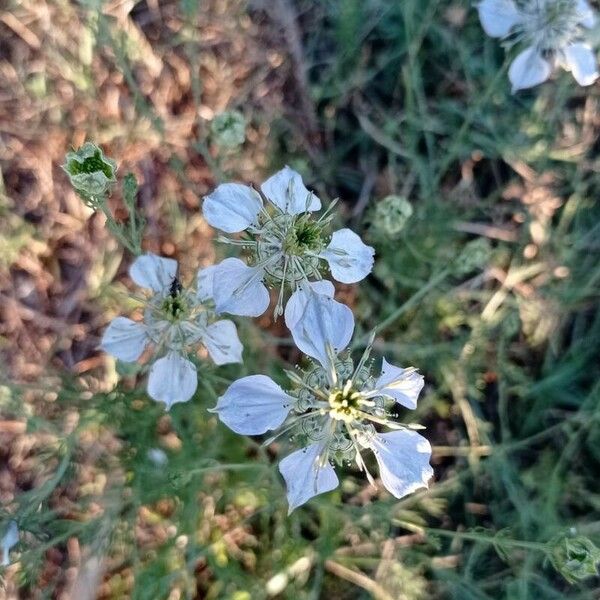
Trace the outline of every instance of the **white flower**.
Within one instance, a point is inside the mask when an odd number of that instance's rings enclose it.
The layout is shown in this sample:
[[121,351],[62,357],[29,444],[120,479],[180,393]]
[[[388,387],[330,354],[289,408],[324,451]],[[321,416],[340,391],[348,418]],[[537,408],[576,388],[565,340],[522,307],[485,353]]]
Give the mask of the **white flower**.
[[585,43],[585,30],[594,27],[596,23],[596,15],[586,0],[529,0],[520,4],[512,0],[482,0],[478,5],[480,20],[486,33],[493,37],[506,38],[511,37],[513,43],[522,42],[526,47],[516,56],[509,70],[509,78],[512,84],[513,93],[519,90],[535,86],[547,80],[556,64],[571,72],[578,83],[583,86],[591,85],[599,75],[594,54],[590,46]]
[[123,317],[115,318],[104,333],[101,344],[102,349],[124,362],[136,362],[148,347],[153,347],[153,363],[150,369],[147,391],[154,400],[164,402],[169,409],[174,403],[187,401],[192,397],[197,387],[197,371],[195,365],[187,358],[198,344],[203,344],[216,365],[242,362],[241,354],[243,349],[234,324],[228,320],[215,320],[215,313],[202,303],[210,299],[210,294],[200,292],[206,277],[203,270],[198,273],[198,292],[183,288],[177,277],[177,264],[174,260],[147,254],[137,258],[130,267],[129,274],[134,282],[149,291],[143,300],[144,310],[143,320],[139,322]]
[[227,233],[247,232],[248,238],[224,241],[247,249],[252,256],[248,265],[238,259],[230,258],[215,266],[206,285],[213,297],[218,311],[247,316],[260,316],[268,307],[270,298],[267,285],[277,286],[280,290],[275,316],[282,314],[284,289],[287,285],[292,291],[309,282],[322,279],[322,261],[326,261],[335,280],[345,283],[356,283],[372,271],[374,250],[363,243],[359,236],[347,228],[333,232],[329,239],[329,228],[332,216],[328,210],[317,220],[312,213],[321,209],[321,200],[305,187],[299,174],[287,166],[261,185],[262,196],[254,188],[234,183],[222,184],[203,200],[203,214],[210,225]]
[[[353,462],[365,473],[370,482],[374,482],[362,457],[362,450],[371,449],[378,464],[382,482],[391,494],[399,498],[427,486],[433,472],[429,462],[431,451],[430,442],[407,426],[394,420],[397,404],[414,409],[423,384],[423,377],[413,368],[399,368],[383,360],[381,376],[371,376],[369,362],[370,345],[356,366],[349,356],[338,356],[348,345],[349,337],[327,311],[321,315],[307,315],[327,298],[332,301],[322,281],[317,288],[291,299],[286,310],[286,320],[296,338],[298,326],[303,328],[303,342],[317,362],[302,372],[287,372],[293,386],[287,392],[265,375],[245,377],[233,383],[220,399],[214,410],[225,424],[238,433],[256,436],[277,429],[270,441],[290,432],[292,439],[305,447],[292,453],[281,461],[279,469],[287,485],[290,512],[314,496],[334,489],[339,484],[333,465]],[[376,427],[383,426],[393,431],[381,434]]]
[[17,524],[13,519],[6,526],[3,536],[0,541],[0,545],[2,550],[2,566],[8,566],[10,563],[9,553],[11,548],[17,544],[19,540],[19,532]]

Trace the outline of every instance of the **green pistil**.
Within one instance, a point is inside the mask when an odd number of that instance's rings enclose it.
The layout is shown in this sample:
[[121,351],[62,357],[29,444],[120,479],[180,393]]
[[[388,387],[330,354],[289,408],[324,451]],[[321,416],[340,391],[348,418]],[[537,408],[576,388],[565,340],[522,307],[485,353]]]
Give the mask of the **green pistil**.
[[188,305],[182,296],[178,293],[176,294],[171,294],[164,299],[162,306],[162,311],[166,314],[168,319],[172,321],[181,320],[188,310]]
[[91,174],[101,171],[110,180],[113,176],[113,170],[110,164],[103,160],[100,150],[96,150],[92,156],[86,158],[82,161],[74,160],[69,161],[67,168],[68,172],[72,175],[85,174]]
[[316,252],[320,251],[323,245],[321,235],[321,228],[315,223],[304,220],[301,220],[293,225],[288,234],[284,243],[284,251],[288,254],[300,256],[307,252]]

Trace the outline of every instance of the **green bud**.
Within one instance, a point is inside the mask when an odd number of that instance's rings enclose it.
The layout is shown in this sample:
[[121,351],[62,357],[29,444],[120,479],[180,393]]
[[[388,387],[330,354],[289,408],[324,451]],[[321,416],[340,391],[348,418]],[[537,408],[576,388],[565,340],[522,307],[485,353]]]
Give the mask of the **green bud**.
[[117,166],[115,160],[105,157],[101,149],[93,143],[87,142],[77,150],[67,153],[65,163],[62,167],[69,177],[71,184],[78,193],[88,200],[98,199],[108,196],[113,186],[116,182],[116,176]]
[[246,120],[242,113],[238,111],[226,111],[216,116],[211,122],[210,128],[214,141],[220,146],[227,148],[235,148],[243,144],[245,140]]
[[592,576],[598,576],[597,566],[600,561],[600,549],[597,548],[592,541],[585,537],[580,535],[571,536],[567,535],[563,535],[550,542],[549,547],[549,559],[556,570],[570,583],[574,583]]
[[492,255],[492,248],[487,238],[478,238],[467,243],[463,248],[456,260],[453,266],[453,270],[456,275],[466,275],[485,266],[489,261]]
[[411,204],[404,196],[389,195],[376,204],[373,217],[373,222],[376,228],[384,234],[388,236],[397,236],[405,227],[407,222],[414,212]]

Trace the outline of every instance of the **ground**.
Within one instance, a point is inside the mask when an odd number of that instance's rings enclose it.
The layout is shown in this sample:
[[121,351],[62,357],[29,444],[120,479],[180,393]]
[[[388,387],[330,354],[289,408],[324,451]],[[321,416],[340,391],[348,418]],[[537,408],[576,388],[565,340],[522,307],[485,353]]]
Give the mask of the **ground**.
[[[512,51],[485,37],[471,2],[355,0],[341,2],[212,0],[208,2],[10,2],[0,13],[0,357],[0,521],[15,517],[21,530],[20,561],[2,574],[8,598],[325,598],[598,599],[597,578],[572,585],[531,544],[546,544],[572,529],[600,544],[600,502],[597,489],[599,394],[598,148],[600,87],[581,88],[563,71],[535,90],[511,95],[506,73]],[[179,259],[184,279],[229,253],[200,215],[200,199],[220,182],[235,180],[257,185],[284,163],[296,168],[325,202],[340,198],[337,224],[350,226],[377,250],[375,272],[361,285],[339,286],[335,295],[355,310],[359,343],[376,326],[375,358],[419,367],[427,382],[418,410],[401,417],[422,424],[432,445],[435,477],[429,489],[397,501],[349,467],[340,490],[318,498],[289,517],[275,459],[284,449],[231,434],[207,410],[233,378],[261,371],[283,383],[282,371],[300,360],[280,319],[238,320],[246,358],[243,368],[201,366],[201,389],[192,402],[167,412],[144,394],[143,379],[97,350],[100,336],[111,318],[128,310],[130,256],[110,236],[102,216],[87,208],[73,191],[61,167],[66,151],[93,139],[119,164],[119,176],[132,171],[139,180],[138,208],[147,221],[144,249]],[[235,150],[219,147],[209,129],[214,116],[231,109],[241,110],[247,122],[245,143]],[[377,209],[388,195],[404,196],[414,211],[404,226]],[[118,220],[126,216],[118,190],[110,204]],[[153,463],[149,450],[164,449],[168,466]]]

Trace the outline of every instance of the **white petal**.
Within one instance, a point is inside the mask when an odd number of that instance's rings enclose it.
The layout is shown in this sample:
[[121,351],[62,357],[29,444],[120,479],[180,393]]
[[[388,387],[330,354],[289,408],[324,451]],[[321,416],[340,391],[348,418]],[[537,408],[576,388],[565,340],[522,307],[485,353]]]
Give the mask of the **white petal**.
[[330,281],[324,280],[309,283],[311,288],[307,288],[305,283],[291,295],[286,305],[284,318],[286,325],[290,330],[295,327],[305,310],[310,296],[311,290],[317,293],[333,298],[335,290],[334,286]]
[[233,183],[220,184],[212,193],[204,198],[202,209],[205,219],[211,226],[228,233],[240,232],[255,224],[262,207],[262,201],[259,194],[253,189],[245,185]]
[[280,426],[287,416],[294,401],[292,397],[287,394],[269,377],[262,375],[254,375],[242,378],[234,382],[219,399],[215,408],[210,412],[217,412],[221,421],[236,433],[248,435],[259,435]]
[[132,280],[141,287],[149,288],[156,292],[160,292],[169,286],[175,277],[177,272],[177,261],[170,259],[157,256],[153,254],[146,254],[137,258],[130,267],[129,274]]
[[19,539],[19,530],[16,521],[11,520],[8,524],[1,540],[0,541],[0,545],[2,549],[2,566],[7,566],[10,564],[9,553],[10,549],[18,543]]
[[289,508],[288,514],[314,496],[333,490],[339,485],[339,480],[332,466],[327,461],[323,466],[318,465],[319,456],[323,447],[321,443],[314,443],[285,457],[279,464],[279,469],[286,483]]
[[207,327],[205,333],[202,338],[202,341],[216,365],[220,365],[230,363],[242,363],[242,356],[243,346],[239,339],[235,325],[232,321],[226,320],[220,320]]
[[102,336],[101,347],[104,351],[118,359],[125,362],[135,362],[142,354],[148,342],[148,338],[144,325],[124,317],[116,317],[109,325]]
[[484,0],[477,5],[481,23],[483,28],[487,34],[492,37],[504,37],[508,35],[512,27],[521,21],[521,17],[517,8],[513,0]]
[[509,76],[512,86],[512,92],[514,93],[519,90],[533,87],[547,80],[551,72],[551,67],[548,61],[545,60],[538,51],[531,47],[519,53],[513,61],[509,69]]
[[587,0],[577,0],[577,8],[580,19],[580,23],[585,27],[589,28],[593,28],[596,24],[597,19],[595,11],[592,9]]
[[262,184],[261,189],[266,198],[281,209],[284,213],[291,214],[298,214],[308,211],[316,211],[321,209],[321,202],[319,198],[313,194],[304,186],[300,174],[286,166]]
[[381,479],[387,490],[397,498],[401,498],[421,488],[427,488],[429,479],[433,476],[433,470],[429,464],[431,453],[431,447],[427,439],[412,430],[401,430],[389,433],[377,434],[371,442],[371,447],[379,464]]
[[225,312],[237,315],[254,317],[262,315],[268,307],[270,302],[270,293],[262,281],[263,273],[261,269],[247,266],[244,262],[236,258],[228,258],[217,265],[213,273],[213,295],[217,313]]
[[316,359],[327,369],[329,365],[327,346],[331,346],[336,355],[346,348],[352,336],[354,329],[354,319],[352,311],[349,307],[324,294],[310,293],[307,298],[305,310],[290,330],[297,347],[305,354]]
[[332,238],[328,246],[319,256],[327,260],[333,277],[338,281],[349,284],[360,281],[370,273],[373,267],[374,257],[374,249],[364,244],[359,236],[349,229],[342,229],[333,233]]
[[390,396],[403,406],[410,409],[415,409],[417,405],[417,399],[424,385],[424,380],[423,376],[413,369],[404,369],[393,365],[389,363],[383,357],[382,366],[382,373],[375,385],[375,390],[384,395]]
[[571,72],[578,83],[582,86],[588,86],[595,82],[598,77],[598,73],[595,55],[590,47],[581,43],[575,43],[564,48],[563,52],[566,65]]
[[194,364],[174,351],[170,351],[167,355],[159,359],[153,364],[149,374],[147,389],[148,393],[154,400],[164,402],[169,410],[174,403],[188,401],[196,391],[197,385],[197,372]]
[[213,299],[213,294],[214,276],[216,265],[212,265],[198,270],[197,278],[197,297],[202,302]]

